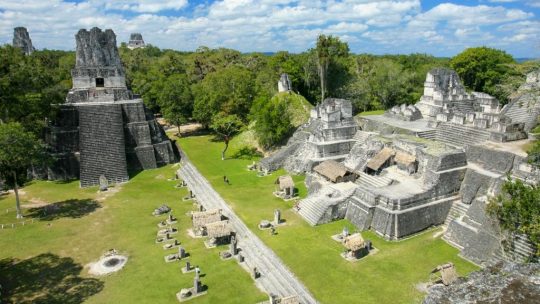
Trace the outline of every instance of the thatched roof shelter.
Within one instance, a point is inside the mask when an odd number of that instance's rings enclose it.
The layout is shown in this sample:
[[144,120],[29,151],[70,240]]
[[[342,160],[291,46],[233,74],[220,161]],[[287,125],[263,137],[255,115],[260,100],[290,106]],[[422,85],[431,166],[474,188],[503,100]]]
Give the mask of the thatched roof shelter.
[[337,182],[341,180],[346,175],[350,172],[344,165],[333,160],[325,160],[313,168],[313,170],[322,176],[333,182]]
[[398,151],[395,156],[394,161],[399,164],[401,164],[407,166],[411,164],[414,164],[416,160],[415,156],[412,155],[405,152]]
[[284,176],[279,176],[277,180],[275,182],[279,187],[280,190],[283,190],[287,188],[294,188],[295,186],[294,182],[291,176],[289,175],[282,175]]
[[367,167],[373,170],[378,171],[391,157],[395,155],[395,151],[391,148],[385,147],[380,151],[367,163]]
[[346,237],[345,238],[343,242],[344,246],[349,250],[353,251],[357,251],[365,247],[365,242],[363,238],[360,233],[355,233],[351,235]]
[[207,236],[211,238],[217,238],[221,237],[230,236],[232,231],[232,229],[228,221],[226,219],[225,221],[221,221],[210,223],[206,225],[205,224],[206,232]]
[[206,225],[210,223],[217,222],[221,221],[222,216],[221,215],[221,210],[219,209],[210,209],[210,210],[198,212],[193,212],[192,215],[192,220],[194,228],[199,228]]

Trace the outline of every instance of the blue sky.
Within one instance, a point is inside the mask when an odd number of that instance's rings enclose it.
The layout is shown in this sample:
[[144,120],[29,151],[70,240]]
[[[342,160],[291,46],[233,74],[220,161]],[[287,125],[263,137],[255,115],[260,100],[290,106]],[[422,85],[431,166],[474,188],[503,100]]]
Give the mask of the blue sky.
[[449,0],[445,1],[395,0],[391,1],[347,0],[224,0],[220,1],[204,0],[70,0],[0,0],[0,44],[11,43],[14,26],[26,26],[36,48],[60,49],[67,50],[74,49],[74,34],[81,28],[112,28],[117,35],[118,42],[127,41],[131,32],[141,32],[146,41],[161,48],[169,48],[189,51],[201,46],[234,48],[244,52],[285,50],[293,52],[300,52],[313,47],[317,36],[322,33],[338,36],[348,43],[354,53],[392,54],[425,53],[441,56],[453,56],[469,46],[488,46],[504,50],[516,57],[540,58],[540,0]]

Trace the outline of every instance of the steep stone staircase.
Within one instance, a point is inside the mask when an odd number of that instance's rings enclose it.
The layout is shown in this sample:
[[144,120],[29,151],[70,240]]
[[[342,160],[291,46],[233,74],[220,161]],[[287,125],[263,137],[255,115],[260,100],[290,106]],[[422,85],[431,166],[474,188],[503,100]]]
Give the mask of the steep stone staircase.
[[266,246],[237,216],[221,197],[211,186],[208,182],[188,160],[184,155],[179,175],[187,183],[189,188],[195,195],[198,201],[207,209],[221,209],[223,215],[227,216],[238,238],[238,244],[241,249],[241,253],[245,258],[244,267],[249,270],[256,266],[261,275],[259,278],[255,280],[257,285],[268,293],[284,297],[294,295],[298,295],[301,303],[317,303],[315,299],[306,288],[282,262],[271,249]]
[[479,144],[483,142],[488,141],[490,137],[490,132],[485,130],[475,128],[451,123],[444,122],[439,125],[437,129],[437,140],[441,141],[448,144],[458,147],[463,147],[467,145],[472,145]]
[[320,223],[327,210],[332,206],[345,201],[354,194],[354,190],[357,186],[353,183],[340,183],[342,184],[329,185],[324,187],[314,194],[311,195],[306,198],[299,201],[298,206],[298,212],[310,225],[314,226]]
[[513,260],[517,262],[522,262],[520,263],[526,262],[533,256],[536,250],[534,246],[530,241],[526,235],[517,234],[513,236],[513,240],[511,243],[510,248],[505,248],[506,250],[505,255]]
[[465,215],[471,205],[462,203],[460,199],[458,199],[453,202],[447,217],[443,225],[447,227],[450,223],[450,222],[459,218],[460,218]]
[[[80,181],[81,187],[85,187],[98,185],[100,176],[104,175],[109,182],[119,183],[129,181],[125,151],[124,130],[122,120],[122,114],[120,105],[112,105],[102,106],[89,105],[79,106],[79,137],[81,154],[80,155]],[[103,153],[104,148],[107,153]]]
[[512,123],[525,123],[527,127],[531,128],[536,124],[537,118],[540,113],[540,102],[534,105],[530,105],[529,103],[516,100],[505,107],[500,113],[512,119]]
[[421,138],[432,140],[436,140],[437,138],[437,130],[429,130],[427,131],[421,131],[416,133],[417,136]]

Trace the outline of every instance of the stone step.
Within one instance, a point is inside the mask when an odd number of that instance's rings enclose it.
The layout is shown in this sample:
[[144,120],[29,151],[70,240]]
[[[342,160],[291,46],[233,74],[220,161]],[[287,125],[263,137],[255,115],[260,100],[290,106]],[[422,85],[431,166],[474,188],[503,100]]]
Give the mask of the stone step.
[[460,200],[457,200],[453,202],[447,217],[444,223],[447,227],[450,223],[450,222],[459,218],[460,218],[465,215],[468,210],[470,206],[470,205],[462,203]]
[[381,176],[373,176],[363,172],[358,172],[359,176],[360,177],[356,180],[356,184],[370,186],[376,188],[384,187],[389,185],[391,184],[393,180],[387,177]]
[[461,147],[467,145],[472,145],[480,143],[489,140],[490,136],[490,132],[488,131],[478,129],[471,127],[463,126],[450,123],[441,123],[437,130],[437,139],[446,143]]

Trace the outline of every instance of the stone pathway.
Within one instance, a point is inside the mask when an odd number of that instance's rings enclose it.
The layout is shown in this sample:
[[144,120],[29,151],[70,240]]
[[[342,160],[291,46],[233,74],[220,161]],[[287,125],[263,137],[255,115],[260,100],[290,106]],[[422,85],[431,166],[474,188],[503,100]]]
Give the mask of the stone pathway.
[[238,247],[241,248],[241,253],[245,258],[245,265],[250,269],[257,268],[261,275],[256,281],[257,286],[269,294],[271,294],[283,297],[294,295],[298,295],[301,303],[318,303],[308,290],[283,263],[278,256],[257,237],[239,218],[209,183],[189,161],[185,156],[182,159],[182,167],[178,172],[182,179],[187,183],[189,188],[195,195],[197,199],[207,210],[217,208],[222,210],[222,214],[228,217],[233,229],[236,233],[238,241]]

